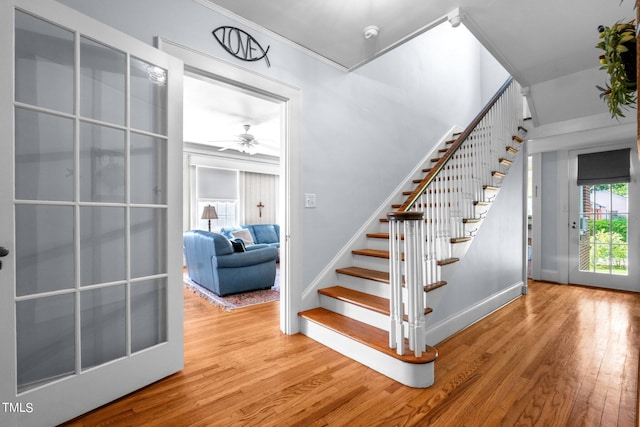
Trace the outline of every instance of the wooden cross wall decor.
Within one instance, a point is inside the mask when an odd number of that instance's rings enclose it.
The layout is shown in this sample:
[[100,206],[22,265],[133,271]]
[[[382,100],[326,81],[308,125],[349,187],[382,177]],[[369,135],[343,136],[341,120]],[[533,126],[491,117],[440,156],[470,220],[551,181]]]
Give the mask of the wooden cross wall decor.
[[261,201],[260,201],[258,205],[257,206],[259,210],[259,216],[261,219],[262,215],[262,208],[264,208],[265,207]]

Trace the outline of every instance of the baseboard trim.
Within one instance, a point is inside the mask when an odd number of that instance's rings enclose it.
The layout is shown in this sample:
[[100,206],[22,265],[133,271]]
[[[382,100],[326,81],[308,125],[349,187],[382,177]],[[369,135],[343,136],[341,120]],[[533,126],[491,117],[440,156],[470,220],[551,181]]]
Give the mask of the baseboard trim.
[[450,317],[428,328],[426,335],[426,342],[430,345],[436,345],[433,343],[439,343],[473,324],[507,304],[521,296],[522,296],[522,288],[525,284],[521,281],[513,284],[507,288]]

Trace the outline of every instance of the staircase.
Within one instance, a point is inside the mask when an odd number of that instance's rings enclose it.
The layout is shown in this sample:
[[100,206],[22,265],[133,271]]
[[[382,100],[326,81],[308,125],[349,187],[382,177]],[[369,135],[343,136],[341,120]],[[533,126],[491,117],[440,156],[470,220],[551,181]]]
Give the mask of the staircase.
[[465,254],[500,190],[500,186],[524,140],[526,130],[522,125],[522,102],[518,85],[509,79],[476,118],[463,132],[455,134],[435,149],[420,171],[411,181],[414,187],[402,192],[386,217],[378,219],[378,230],[366,233],[366,247],[351,250],[352,265],[335,269],[335,285],[318,289],[320,306],[300,313],[302,333],[365,365],[405,385],[422,388],[434,383],[434,365],[438,352],[424,342],[432,303],[441,299],[440,291],[447,285],[447,269],[458,262]]

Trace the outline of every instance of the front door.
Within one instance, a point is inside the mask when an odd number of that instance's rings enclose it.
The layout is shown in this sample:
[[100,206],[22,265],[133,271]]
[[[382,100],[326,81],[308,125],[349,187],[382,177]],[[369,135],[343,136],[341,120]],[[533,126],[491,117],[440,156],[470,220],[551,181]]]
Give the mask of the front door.
[[[578,172],[578,155],[597,155],[604,151],[601,147],[599,150],[583,150],[570,152],[571,174],[572,178],[569,191],[570,202],[569,239],[569,283],[624,290],[640,291],[640,246],[638,213],[640,212],[640,200],[637,179],[632,176],[630,182],[605,179],[579,185],[577,178]],[[637,151],[631,150],[631,170],[637,170],[638,159]],[[607,149],[627,153],[628,149],[621,146],[621,150]]]
[[181,100],[182,62],[59,4],[48,0],[9,0],[0,5],[0,167],[0,247],[6,248],[0,275],[0,426],[56,425],[182,369],[183,363],[181,267],[181,157]]

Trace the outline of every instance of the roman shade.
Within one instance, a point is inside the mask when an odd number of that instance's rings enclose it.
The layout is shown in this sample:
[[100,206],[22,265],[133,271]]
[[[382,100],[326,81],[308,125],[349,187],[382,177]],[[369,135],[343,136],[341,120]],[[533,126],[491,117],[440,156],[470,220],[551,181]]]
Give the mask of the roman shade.
[[197,195],[198,199],[229,199],[234,200],[238,198],[238,171],[234,170],[222,169],[207,167],[197,167]]
[[630,182],[630,149],[616,150],[578,155],[578,170],[577,185],[583,185],[611,184],[613,183]]

